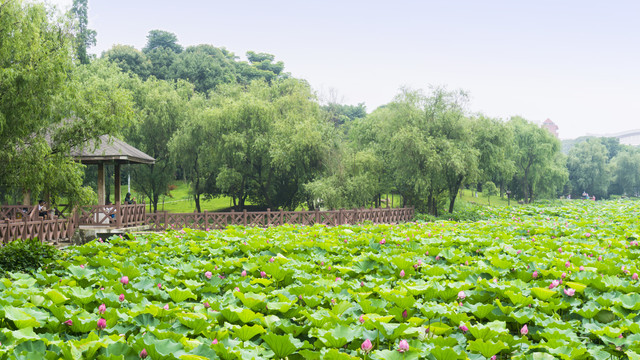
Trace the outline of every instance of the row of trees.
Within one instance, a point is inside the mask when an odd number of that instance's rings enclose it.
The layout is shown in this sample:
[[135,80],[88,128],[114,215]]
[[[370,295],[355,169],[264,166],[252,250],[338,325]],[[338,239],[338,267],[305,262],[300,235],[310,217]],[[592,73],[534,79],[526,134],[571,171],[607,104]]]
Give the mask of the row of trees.
[[82,185],[84,168],[69,159],[70,149],[87,140],[107,133],[121,138],[157,159],[154,165],[131,166],[134,189],[144,194],[156,210],[160,198],[176,178],[188,180],[197,211],[201,211],[201,199],[226,195],[239,210],[249,202],[263,207],[293,209],[300,206],[337,208],[379,204],[384,194],[400,194],[406,203],[433,214],[444,210],[453,211],[459,191],[462,187],[508,190],[512,196],[526,202],[585,190],[600,197],[612,192],[637,193],[640,159],[636,150],[621,147],[613,141],[591,140],[577,145],[566,157],[560,150],[560,142],[545,130],[517,116],[507,122],[472,113],[467,109],[467,93],[436,88],[425,91],[403,89],[392,101],[368,114],[364,105],[320,104],[307,83],[284,72],[284,65],[269,54],[248,52],[244,62],[225,49],[206,44],[182,48],[175,35],[158,29],[150,32],[143,50],[118,44],[93,60],[86,53],[96,34],[86,26],[86,0],[76,0],[69,16],[57,19],[41,5],[15,1],[7,3],[0,14],[0,151],[1,162],[8,165],[0,168],[0,192],[23,191],[58,194],[74,202],[91,201],[91,189]]
[[640,150],[636,147],[621,145],[617,139],[611,138],[588,138],[576,144],[570,149],[567,162],[570,178],[568,193],[578,196],[584,191],[599,198],[605,198],[613,194],[618,195],[637,196],[640,191]]

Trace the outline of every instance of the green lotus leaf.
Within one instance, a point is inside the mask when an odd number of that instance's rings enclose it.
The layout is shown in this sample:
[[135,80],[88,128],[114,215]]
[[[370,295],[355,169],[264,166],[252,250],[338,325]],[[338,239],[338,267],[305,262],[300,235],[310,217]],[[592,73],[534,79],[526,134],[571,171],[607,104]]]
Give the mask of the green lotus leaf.
[[634,293],[630,294],[627,294],[620,296],[619,300],[624,308],[636,311],[640,309],[640,294]]
[[539,299],[545,301],[553,296],[557,294],[557,292],[553,290],[537,287],[533,287],[535,288],[531,288],[531,292]]
[[564,283],[568,286],[576,290],[576,292],[581,293],[583,293],[587,286],[581,283],[568,281],[568,282]]
[[235,296],[242,301],[243,305],[251,309],[256,310],[263,310],[267,299],[267,297],[265,294],[248,292],[249,293],[235,292]]
[[187,299],[191,299],[196,300],[198,299],[197,295],[192,292],[191,290],[187,289],[174,288],[167,292],[171,298],[174,302],[182,302],[186,300]]
[[252,326],[245,325],[240,328],[236,330],[234,330],[234,335],[243,341],[248,341],[258,334],[261,334],[266,332],[264,328],[260,325],[256,325]]
[[30,328],[39,327],[43,325],[33,316],[24,311],[22,308],[16,308],[12,306],[5,306],[4,309],[5,314],[5,318],[12,321],[18,329]]
[[180,323],[189,328],[192,329],[194,334],[201,334],[209,325],[209,320],[206,315],[198,313],[177,313],[176,316]]
[[302,347],[303,343],[295,338],[291,334],[283,335],[278,335],[271,333],[266,334],[261,336],[261,337],[278,358],[284,358],[292,354]]
[[371,356],[372,359],[389,360],[411,360],[420,359],[420,352],[411,350],[403,353],[401,353],[396,350],[377,350],[372,353]]
[[484,357],[488,358],[499,353],[500,351],[505,350],[509,350],[509,347],[507,345],[500,341],[495,342],[482,340],[483,339],[477,339],[468,343],[467,350],[476,352],[481,353]]
[[455,351],[451,348],[442,348],[438,346],[437,346],[429,352],[434,356],[434,358],[438,360],[459,360],[466,359],[466,356]]
[[74,287],[69,288],[69,294],[74,301],[79,303],[85,305],[94,300],[94,292],[92,289],[88,288]]

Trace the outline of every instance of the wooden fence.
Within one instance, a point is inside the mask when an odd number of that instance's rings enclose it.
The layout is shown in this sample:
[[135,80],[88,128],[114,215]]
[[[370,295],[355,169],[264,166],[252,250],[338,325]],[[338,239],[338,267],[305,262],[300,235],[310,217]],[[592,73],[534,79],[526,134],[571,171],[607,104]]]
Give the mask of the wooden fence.
[[113,204],[111,205],[97,205],[80,207],[75,213],[76,223],[80,226],[103,227],[110,227],[121,228],[145,225],[146,216],[146,208],[145,204],[135,204],[129,205]]
[[163,212],[146,214],[146,224],[152,231],[161,231],[172,229],[192,228],[197,229],[221,229],[231,225],[255,226],[260,227],[278,226],[285,224],[294,224],[307,225],[322,224],[330,226],[336,226],[346,224],[356,224],[369,221],[375,224],[404,222],[412,220],[414,216],[413,206],[408,208],[380,208],[321,211],[279,211],[247,212],[227,212],[219,213],[215,212],[189,213],[173,213]]
[[71,239],[74,233],[76,226],[73,219],[58,218],[46,220],[42,218],[38,220],[31,220],[26,217],[21,220],[12,220],[8,219],[0,221],[0,243],[4,244],[19,239],[28,239],[37,238],[41,241],[56,241],[66,239]]
[[[145,204],[129,205],[116,204],[80,207],[68,218],[54,216],[51,220],[38,217],[34,220],[29,215],[19,219],[8,217],[0,221],[0,243],[6,243],[19,239],[31,239],[36,237],[42,241],[70,240],[78,226],[114,228],[126,228],[146,225],[152,231],[187,228],[202,229],[221,229],[234,225],[265,227],[292,224],[308,225],[321,224],[332,226],[347,224],[356,224],[369,221],[375,224],[403,222],[413,220],[414,208],[369,208],[348,210],[314,211],[294,211],[232,212],[174,213],[163,212],[157,213],[145,213]],[[0,213],[15,214],[22,211],[23,206],[17,206]]]

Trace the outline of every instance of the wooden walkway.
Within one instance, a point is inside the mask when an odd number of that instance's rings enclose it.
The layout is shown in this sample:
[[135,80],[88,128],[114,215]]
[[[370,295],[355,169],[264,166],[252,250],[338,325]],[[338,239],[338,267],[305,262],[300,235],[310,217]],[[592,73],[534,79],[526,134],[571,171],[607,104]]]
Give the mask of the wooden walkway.
[[257,227],[267,227],[288,224],[311,225],[320,224],[331,226],[369,222],[376,224],[391,224],[410,221],[414,218],[414,207],[402,208],[370,208],[322,211],[290,211],[234,212],[172,213],[165,212],[155,213],[145,213],[145,204],[125,205],[109,205],[82,207],[65,217],[63,216],[46,219],[34,216],[32,211],[23,212],[23,206],[5,207],[0,208],[0,215],[4,215],[5,219],[0,221],[0,245],[20,239],[30,239],[35,238],[56,244],[61,243],[72,243],[75,233],[84,234],[89,228],[96,234],[107,234],[139,229],[145,229],[153,231],[162,231],[174,229],[190,228],[206,230],[221,229],[234,225]]

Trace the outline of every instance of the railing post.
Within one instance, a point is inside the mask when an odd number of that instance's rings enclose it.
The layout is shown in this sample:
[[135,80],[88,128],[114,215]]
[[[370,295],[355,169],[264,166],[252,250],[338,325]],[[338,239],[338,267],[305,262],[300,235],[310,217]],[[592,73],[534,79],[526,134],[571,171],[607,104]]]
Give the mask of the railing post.
[[44,218],[41,218],[40,223],[40,227],[38,233],[38,237],[41,242],[42,243],[43,243],[44,235]]
[[316,208],[315,211],[315,224],[319,224],[320,222],[320,213],[318,208]]
[[209,228],[208,223],[208,213],[206,210],[203,212],[204,216],[204,229],[202,230],[207,230]]
[[340,209],[338,213],[338,226],[344,224],[344,218],[343,209]]
[[123,220],[121,212],[121,206],[119,202],[115,204],[116,216],[116,227],[118,228],[122,228]]
[[266,224],[264,225],[267,227],[269,227],[271,223],[271,212],[270,208],[267,208]]
[[279,222],[279,226],[285,225],[284,224],[284,211],[281,207],[280,211]]
[[167,213],[169,212],[165,211],[163,213],[163,230],[167,231]]
[[26,240],[27,232],[27,225],[28,219],[29,218],[25,217],[22,219],[24,220],[22,236],[22,240]]

